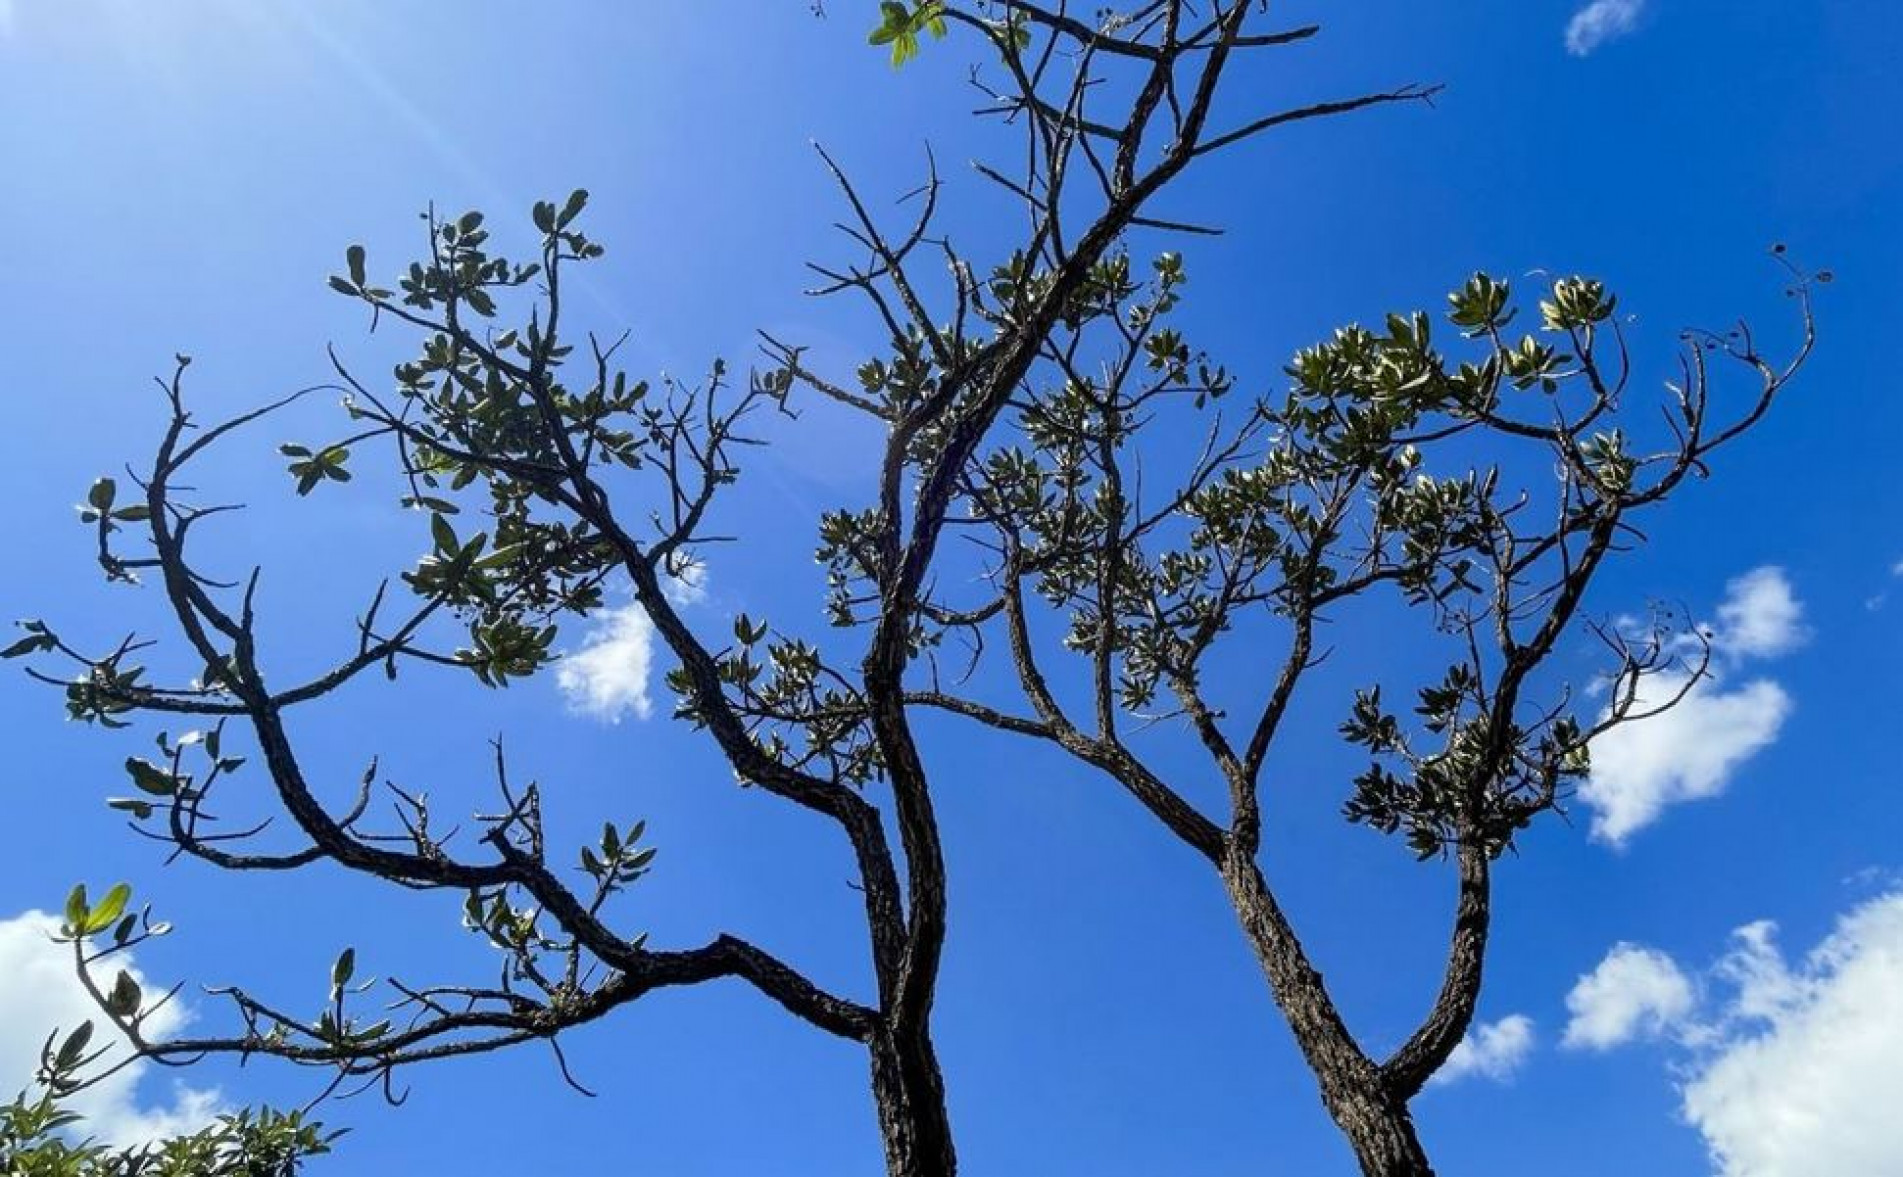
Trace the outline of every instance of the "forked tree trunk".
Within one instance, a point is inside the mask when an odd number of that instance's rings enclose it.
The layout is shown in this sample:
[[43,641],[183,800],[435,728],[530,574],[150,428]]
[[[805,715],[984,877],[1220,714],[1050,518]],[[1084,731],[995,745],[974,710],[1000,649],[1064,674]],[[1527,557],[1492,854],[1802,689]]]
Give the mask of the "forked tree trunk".
[[1323,1097],[1330,1114],[1353,1148],[1364,1177],[1432,1177],[1433,1170],[1419,1139],[1407,1105],[1377,1091],[1344,1093],[1334,1098]]
[[1223,873],[1232,903],[1272,992],[1319,1084],[1323,1103],[1354,1151],[1364,1177],[1432,1177],[1433,1170],[1421,1144],[1405,1099],[1396,1098],[1388,1089],[1378,1066],[1361,1050],[1341,1020],[1325,988],[1322,976],[1313,968],[1254,864],[1233,865]]
[[931,1042],[923,1035],[895,1036],[881,1029],[871,1043],[872,1082],[889,1177],[955,1177],[956,1160],[942,1077]]

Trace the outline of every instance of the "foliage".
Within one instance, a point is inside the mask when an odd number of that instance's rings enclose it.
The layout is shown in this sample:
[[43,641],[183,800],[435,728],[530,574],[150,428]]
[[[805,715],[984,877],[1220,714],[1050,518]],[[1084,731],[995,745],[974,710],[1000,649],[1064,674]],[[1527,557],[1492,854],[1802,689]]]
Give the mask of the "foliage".
[[[37,1088],[0,1107],[0,1171],[12,1177],[291,1177],[304,1171],[307,1160],[326,1155],[337,1136],[299,1111],[281,1112],[266,1108],[223,1113],[202,1129],[143,1144],[113,1147],[84,1137],[84,1117],[70,1107],[70,1094],[85,1085],[80,1073],[97,1055],[88,1056],[93,1024],[88,1021],[61,1039],[56,1033],[44,1049]],[[92,908],[79,903],[82,925],[109,926],[113,907],[109,899]],[[114,992],[122,1010],[127,999]]]
[[947,32],[945,5],[937,0],[919,0],[911,7],[896,0],[885,0],[880,5],[881,22],[868,37],[870,44],[877,46],[890,45],[891,61],[894,67],[901,66],[919,54],[919,34],[928,32],[935,38],[943,38]]

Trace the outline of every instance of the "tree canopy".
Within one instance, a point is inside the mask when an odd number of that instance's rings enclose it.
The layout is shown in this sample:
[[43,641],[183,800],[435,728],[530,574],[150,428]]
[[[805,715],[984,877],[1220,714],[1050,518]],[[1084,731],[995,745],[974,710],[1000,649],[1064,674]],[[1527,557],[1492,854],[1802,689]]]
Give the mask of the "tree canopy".
[[[952,1174],[957,1150],[931,1022],[958,863],[946,857],[920,724],[957,720],[1062,748],[1142,807],[1213,873],[1336,1122],[1369,1175],[1431,1173],[1408,1106],[1469,1031],[1483,981],[1496,862],[1587,773],[1594,739],[1657,711],[1651,681],[1695,682],[1707,655],[1700,632],[1673,618],[1597,622],[1582,605],[1603,564],[1640,539],[1639,521],[1711,471],[1718,452],[1762,422],[1810,354],[1812,276],[1775,251],[1797,311],[1798,342],[1775,355],[1749,328],[1688,332],[1664,396],[1637,392],[1617,296],[1589,276],[1544,280],[1529,297],[1504,278],[1475,273],[1439,307],[1342,327],[1272,375],[1235,371],[1190,338],[1191,260],[1210,230],[1152,213],[1153,200],[1201,161],[1289,126],[1432,97],[1421,85],[1302,103],[1217,126],[1214,99],[1244,62],[1296,50],[1319,30],[1270,26],[1255,5],[1158,2],[1098,25],[1038,4],[884,3],[869,39],[903,66],[933,38],[966,36],[986,54],[982,82],[1016,165],[976,165],[1024,214],[1017,246],[999,257],[967,257],[936,224],[945,185],[931,169],[895,227],[832,158],[852,257],[816,265],[820,295],[857,297],[886,346],[847,372],[828,371],[799,341],[763,335],[761,362],[743,376],[717,361],[697,384],[627,371],[616,328],[589,330],[571,295],[577,269],[602,262],[583,191],[534,204],[525,221],[427,210],[416,255],[393,263],[350,245],[329,285],[411,348],[389,374],[369,376],[336,348],[327,381],[219,422],[194,415],[185,355],[160,382],[165,421],[153,456],[126,480],[100,477],[82,508],[106,579],[163,597],[169,646],[203,669],[192,681],[156,681],[137,634],[104,651],[67,641],[61,619],[28,621],[14,646],[83,723],[156,729],[156,753],[126,760],[126,792],[108,803],[168,850],[238,874],[329,866],[454,898],[443,909],[495,952],[495,977],[361,980],[355,949],[341,945],[315,1018],[274,997],[228,988],[229,1025],[169,1039],[145,1033],[156,1000],[111,961],[164,929],[121,888],[68,901],[66,931],[104,1027],[142,1060],[267,1057],[323,1071],[336,1090],[397,1089],[396,1073],[419,1063],[525,1045],[550,1050],[570,1083],[563,1038],[660,991],[734,978],[812,1028],[864,1047],[888,1170],[897,1177]],[[676,717],[704,734],[742,785],[814,815],[850,848],[867,947],[865,975],[843,992],[736,931],[680,946],[654,944],[625,910],[657,854],[639,813],[603,813],[600,837],[578,846],[551,839],[546,813],[570,803],[560,782],[530,782],[495,739],[490,810],[447,814],[370,763],[348,796],[314,772],[291,717],[385,678],[398,710],[408,675],[455,673],[501,689],[558,663],[560,633],[625,588],[668,654]],[[1402,704],[1371,684],[1340,707],[1340,735],[1368,764],[1339,788],[1344,819],[1392,836],[1458,892],[1442,977],[1417,1026],[1385,1055],[1350,1028],[1279,899],[1262,851],[1275,793],[1304,775],[1275,754],[1286,716],[1328,650],[1327,627],[1367,606],[1448,657]],[[392,488],[421,554],[392,579],[368,568],[354,644],[316,673],[281,671],[257,623],[268,569],[233,570],[200,556],[199,538],[233,509],[194,464],[314,395],[341,401],[335,433],[278,446],[298,497]],[[811,529],[830,590],[809,617],[737,617],[715,634],[682,610],[679,593],[707,560],[736,560],[720,511],[766,416],[831,400],[875,422],[884,434],[876,496],[784,524]],[[298,1117],[260,1113],[134,1159],[89,1148],[44,1152],[59,1173],[275,1172],[324,1141]],[[1214,810],[1145,751],[1153,730],[1188,733],[1225,800]],[[1549,663],[1562,638],[1582,631],[1603,642],[1602,692],[1588,700]],[[9,1110],[10,1131],[36,1142],[63,1123],[53,1096]],[[60,1092],[91,1059],[89,1027],[48,1048]],[[270,798],[256,827],[220,823],[228,798]],[[1219,688],[1207,668],[1222,658],[1254,668]]]

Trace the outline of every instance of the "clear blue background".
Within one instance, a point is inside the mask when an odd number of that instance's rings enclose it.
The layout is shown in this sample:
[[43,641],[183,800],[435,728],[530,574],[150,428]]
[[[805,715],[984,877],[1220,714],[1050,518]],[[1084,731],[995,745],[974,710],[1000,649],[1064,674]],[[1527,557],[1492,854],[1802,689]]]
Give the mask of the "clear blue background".
[[[807,143],[821,139],[882,199],[914,185],[928,137],[946,165],[959,240],[978,257],[1000,238],[995,202],[960,164],[1009,142],[969,118],[965,45],[941,45],[899,74],[862,43],[872,5],[833,0],[823,21],[792,0],[662,4],[16,0],[0,46],[0,320],[5,329],[1,615],[44,616],[97,643],[153,621],[150,596],[100,585],[70,505],[97,474],[148,454],[162,410],[149,378],[189,351],[194,399],[210,416],[325,378],[328,340],[374,373],[400,348],[322,285],[354,240],[390,266],[414,246],[420,205],[485,208],[505,241],[533,200],[589,186],[593,232],[610,246],[579,307],[592,326],[633,329],[631,367],[691,376],[720,354],[744,366],[762,326],[845,364],[878,338],[859,310],[802,299],[805,260],[845,256],[828,225],[841,210]],[[1747,767],[1724,800],[1676,809],[1619,854],[1551,822],[1501,872],[1498,951],[1482,1014],[1530,1013],[1550,1047],[1567,987],[1620,938],[1707,960],[1733,926],[1768,915],[1805,945],[1854,897],[1842,881],[1860,868],[1894,866],[1902,819],[1889,740],[1899,652],[1894,612],[1867,608],[1899,554],[1894,329],[1903,238],[1902,9],[1885,1],[1657,0],[1639,32],[1582,60],[1563,53],[1564,2],[1276,4],[1278,20],[1328,19],[1325,38],[1237,71],[1229,116],[1410,80],[1447,83],[1439,102],[1297,129],[1210,163],[1173,191],[1162,211],[1226,224],[1226,239],[1187,242],[1197,334],[1254,388],[1274,390],[1285,355],[1338,323],[1438,300],[1471,270],[1580,270],[1608,278],[1640,321],[1648,377],[1662,376],[1677,327],[1784,314],[1770,241],[1839,276],[1822,301],[1823,351],[1777,419],[1650,525],[1651,544],[1607,573],[1593,606],[1611,612],[1660,596],[1709,610],[1728,578],[1767,562],[1789,570],[1816,638],[1775,670],[1798,702],[1782,741]],[[928,734],[952,868],[953,923],[937,1025],[965,1167],[971,1173],[1344,1174],[1352,1170],[1207,871],[1104,782],[1040,751],[935,725]],[[534,1049],[413,1072],[407,1108],[360,1100],[330,1112],[353,1129],[339,1173],[616,1171],[670,1177],[880,1172],[862,1057],[734,985],[657,995],[569,1044],[594,1101],[563,1089]],[[569,715],[550,681],[494,695],[419,673],[400,692],[371,683],[299,721],[308,760],[346,789],[370,754],[449,813],[486,800],[485,738],[504,733],[520,773],[542,779],[567,829],[646,816],[663,855],[623,917],[675,945],[728,929],[756,938],[842,990],[868,992],[848,856],[829,827],[732,784],[693,735],[662,719],[608,726]],[[457,897],[397,894],[334,871],[237,880],[193,863],[167,869],[100,804],[143,739],[62,725],[57,700],[13,674],[0,679],[8,767],[0,784],[0,914],[55,905],[73,879],[131,878],[181,929],[143,960],[155,976],[243,984],[313,1011],[336,948],[354,942],[364,970],[453,981],[489,967],[457,923]],[[1272,821],[1270,867],[1354,1024],[1375,1044],[1396,1042],[1432,995],[1450,880],[1335,816],[1350,761],[1332,743],[1338,695],[1312,700]],[[1706,1165],[1656,1052],[1581,1057],[1544,1048],[1517,1082],[1429,1091],[1418,1112],[1444,1172],[1701,1173]],[[206,473],[208,495],[253,503],[216,550],[266,564],[265,619],[277,665],[310,668],[342,646],[375,578],[414,559],[415,529],[372,486],[296,504],[269,444],[334,424],[322,408],[266,428]],[[818,408],[776,431],[727,515],[749,546],[718,554],[701,622],[714,634],[739,609],[797,620],[817,597],[808,521],[816,509],[863,499],[871,434]],[[302,1099],[313,1076],[267,1065],[217,1078],[234,1098]],[[1194,791],[1201,764],[1173,761]]]

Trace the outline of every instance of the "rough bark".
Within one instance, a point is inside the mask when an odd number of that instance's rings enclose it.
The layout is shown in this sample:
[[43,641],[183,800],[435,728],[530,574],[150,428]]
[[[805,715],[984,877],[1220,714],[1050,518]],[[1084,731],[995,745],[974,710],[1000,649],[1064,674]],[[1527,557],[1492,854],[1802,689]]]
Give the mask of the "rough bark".
[[1354,1150],[1364,1177],[1432,1177],[1433,1171],[1417,1135],[1405,1098],[1392,1090],[1382,1069],[1362,1051],[1344,1024],[1327,991],[1322,975],[1314,968],[1255,864],[1231,857],[1224,870],[1225,883],[1242,928],[1304,1056],[1319,1085],[1322,1102]]
[[1353,1148],[1364,1177],[1433,1177],[1433,1170],[1419,1139],[1406,1102],[1379,1092],[1354,1091],[1335,1099],[1324,1099],[1330,1114]]
[[922,1033],[899,1037],[881,1029],[871,1042],[872,1082],[889,1177],[953,1177],[956,1171],[956,1158],[940,1069],[930,1039]]

